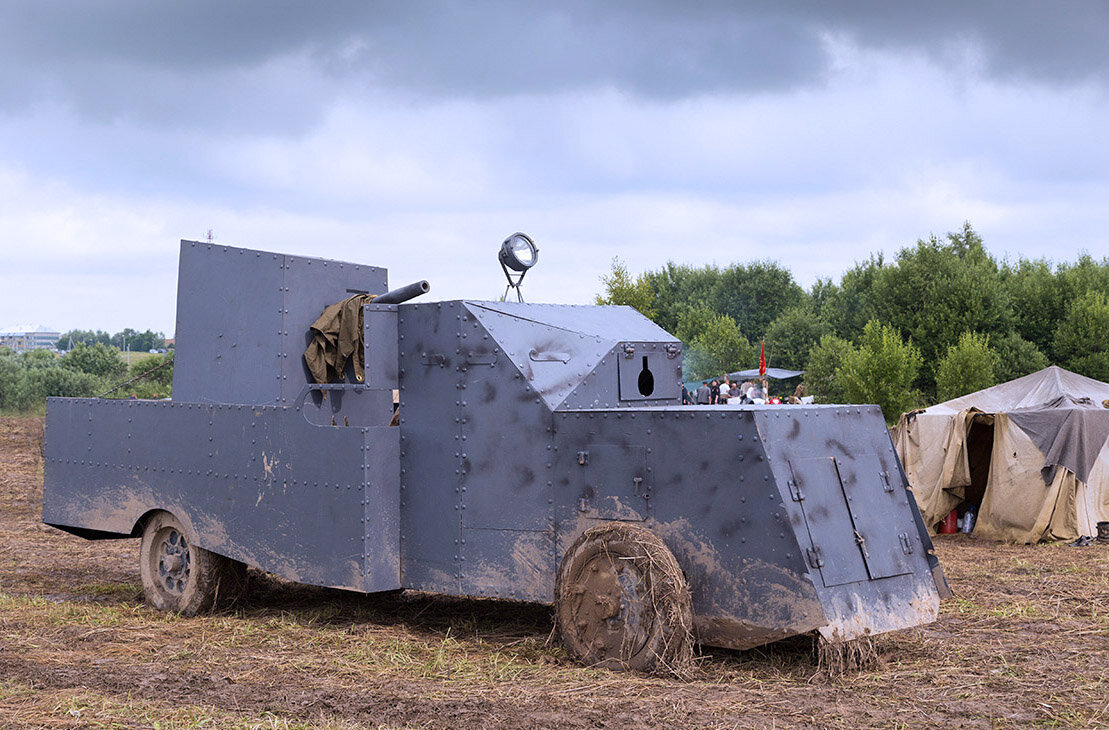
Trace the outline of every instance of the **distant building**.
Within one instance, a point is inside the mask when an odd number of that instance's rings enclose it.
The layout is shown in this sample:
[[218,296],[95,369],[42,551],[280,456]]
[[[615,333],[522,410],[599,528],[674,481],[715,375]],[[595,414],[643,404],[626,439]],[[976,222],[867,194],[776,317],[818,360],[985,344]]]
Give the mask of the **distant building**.
[[61,333],[42,326],[29,325],[0,329],[0,346],[8,347],[17,353],[36,349],[54,349],[57,343]]

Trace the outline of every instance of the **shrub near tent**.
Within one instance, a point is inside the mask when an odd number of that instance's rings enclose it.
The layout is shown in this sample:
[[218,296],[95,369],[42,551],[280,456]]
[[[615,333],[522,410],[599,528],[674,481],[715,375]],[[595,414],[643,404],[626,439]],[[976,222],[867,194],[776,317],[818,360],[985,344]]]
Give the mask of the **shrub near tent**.
[[937,397],[947,400],[994,385],[997,381],[995,374],[1000,362],[998,354],[990,346],[989,336],[974,332],[967,332],[962,335],[957,343],[948,349],[937,370]]

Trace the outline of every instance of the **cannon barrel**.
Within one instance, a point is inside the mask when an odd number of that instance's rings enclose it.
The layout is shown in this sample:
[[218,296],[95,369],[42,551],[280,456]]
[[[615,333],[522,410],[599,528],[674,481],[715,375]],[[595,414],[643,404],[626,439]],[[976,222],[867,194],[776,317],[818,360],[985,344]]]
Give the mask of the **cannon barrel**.
[[373,299],[373,303],[390,304],[399,304],[426,293],[430,290],[430,284],[425,280],[421,280],[393,290],[378,296]]

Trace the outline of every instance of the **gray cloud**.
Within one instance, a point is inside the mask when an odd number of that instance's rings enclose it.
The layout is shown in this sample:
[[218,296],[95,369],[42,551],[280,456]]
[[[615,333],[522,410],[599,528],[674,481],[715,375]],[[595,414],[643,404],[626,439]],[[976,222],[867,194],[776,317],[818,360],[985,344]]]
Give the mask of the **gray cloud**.
[[830,32],[868,49],[915,50],[942,63],[964,63],[967,51],[978,58],[983,70],[998,77],[1070,82],[1106,81],[1109,57],[1103,34],[1109,25],[1109,5],[1093,0],[1053,4],[1023,0],[923,3],[854,2],[694,3],[650,2],[602,3],[568,0],[537,11],[530,4],[505,1],[372,3],[347,0],[317,4],[290,1],[261,3],[202,1],[154,4],[139,0],[91,3],[76,0],[56,3],[8,3],[0,13],[0,112],[16,113],[38,103],[59,102],[92,119],[136,118],[148,124],[206,127],[224,125],[300,133],[337,99],[370,88],[400,90],[417,97],[477,98],[612,88],[638,96],[665,100],[705,94],[785,90],[823,82],[831,60],[824,40]]
[[[504,290],[491,254],[503,236],[520,227],[542,240],[545,265],[530,289],[535,300],[588,301],[614,253],[641,270],[673,258],[696,265],[774,256],[805,281],[838,274],[873,250],[892,251],[929,232],[944,233],[970,218],[994,250],[1072,258],[1078,245],[1100,253],[1109,245],[1102,207],[1109,142],[1104,6],[1081,0],[1052,6],[1018,0],[916,4],[873,2],[676,3],[647,0],[618,4],[569,0],[536,10],[518,2],[284,2],[77,0],[46,3],[0,3],[0,212],[11,247],[5,250],[0,307],[14,321],[43,317],[60,326],[171,328],[177,238],[203,237],[209,227],[226,243],[398,266],[397,281],[433,277],[437,296],[497,296]],[[60,285],[80,291],[82,321],[75,321],[70,299],[45,296]],[[417,265],[398,260],[397,249],[417,239],[426,254]],[[135,321],[134,300],[157,303],[156,320]]]
[[999,79],[1030,80],[1048,83],[1072,83],[1090,81],[1105,84],[1109,79],[1109,46],[1104,42],[1109,26],[1109,4],[1095,0],[1078,0],[1074,2],[1047,3],[1036,0],[976,0],[972,3],[953,0],[925,3],[890,3],[879,0],[857,0],[849,3],[812,3],[813,18],[820,25],[846,34],[865,47],[902,51],[912,49],[943,63],[960,62],[962,52],[968,49],[979,55],[985,74]]

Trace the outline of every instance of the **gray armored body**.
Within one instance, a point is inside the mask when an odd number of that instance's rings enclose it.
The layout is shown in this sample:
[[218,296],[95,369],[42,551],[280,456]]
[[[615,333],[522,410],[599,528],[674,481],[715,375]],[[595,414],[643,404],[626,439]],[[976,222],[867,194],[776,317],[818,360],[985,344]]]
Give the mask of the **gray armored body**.
[[692,638],[709,645],[743,649],[809,631],[840,642],[933,621],[946,585],[878,408],[871,406],[681,407],[681,343],[630,308],[465,301],[402,303],[427,285],[378,297],[362,307],[365,380],[315,385],[303,358],[312,324],[326,307],[356,294],[388,292],[386,270],[376,267],[182,241],[173,401],[51,399],[48,403],[43,521],[87,539],[141,537],[141,571],[147,600],[162,609],[194,613],[237,591],[246,564],[299,582],[369,592],[405,589],[554,603],[562,641],[581,660],[613,667],[648,668],[682,658]]

